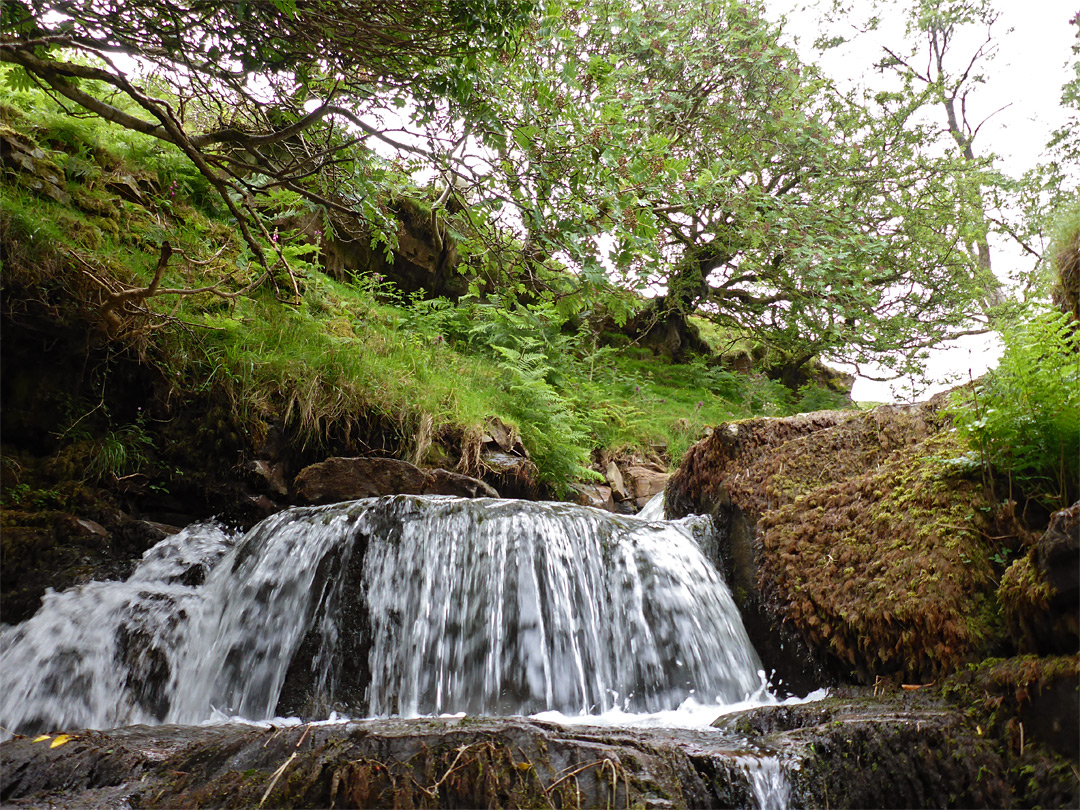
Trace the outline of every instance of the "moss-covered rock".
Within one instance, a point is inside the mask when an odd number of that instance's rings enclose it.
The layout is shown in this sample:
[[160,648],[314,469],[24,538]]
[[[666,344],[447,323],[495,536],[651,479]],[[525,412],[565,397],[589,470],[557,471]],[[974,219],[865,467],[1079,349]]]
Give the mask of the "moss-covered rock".
[[1057,654],[1070,653],[1080,648],[1080,615],[1076,609],[1080,597],[1080,502],[1052,515],[1047,530],[1032,543],[1026,554],[1015,561],[1002,576],[997,596],[1003,608],[1008,634],[1022,653]]
[[761,560],[758,585],[771,609],[819,651],[864,682],[896,673],[909,680],[927,681],[996,650],[1000,638],[993,565],[988,558],[996,546],[988,539],[992,506],[979,483],[959,477],[945,459],[962,454],[952,434],[942,433],[914,447],[897,450],[890,459],[864,472],[810,490],[787,504],[764,515],[760,522]]
[[981,733],[997,740],[1004,759],[1006,777],[1010,783],[1014,805],[1024,807],[1080,807],[1080,655],[1042,657],[1026,655],[1003,659],[989,659],[955,673],[943,683],[943,692],[950,701],[964,709]]
[[919,406],[884,406],[865,413],[825,412],[784,419],[760,419],[722,425],[689,452],[671,482],[667,497],[668,514],[712,513],[729,532],[719,557],[766,665],[776,646],[806,650],[825,673],[870,684],[881,675],[925,682],[1003,648],[1005,641],[995,587],[1003,552],[1015,541],[999,536],[996,503],[964,459],[965,451],[941,411],[941,397]]

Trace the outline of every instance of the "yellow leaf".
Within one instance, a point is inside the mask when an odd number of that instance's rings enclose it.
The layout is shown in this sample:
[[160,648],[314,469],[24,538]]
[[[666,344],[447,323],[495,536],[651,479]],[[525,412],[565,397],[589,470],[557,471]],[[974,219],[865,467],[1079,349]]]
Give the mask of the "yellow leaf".
[[51,739],[51,736],[47,734],[42,734],[33,740],[34,743],[46,741]]
[[70,735],[66,734],[59,734],[53,741],[50,745],[50,748],[55,748],[60,746],[74,738]]

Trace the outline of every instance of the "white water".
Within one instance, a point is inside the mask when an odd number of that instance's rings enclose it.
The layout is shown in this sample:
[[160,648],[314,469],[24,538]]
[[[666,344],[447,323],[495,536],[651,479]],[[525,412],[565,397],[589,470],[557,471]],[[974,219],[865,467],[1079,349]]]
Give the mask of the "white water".
[[790,803],[790,783],[778,758],[773,756],[744,756],[736,760],[746,773],[756,805],[756,810],[788,810]]
[[[711,530],[706,517],[670,522],[618,516],[574,505],[400,496],[287,511],[266,520],[239,540],[210,525],[192,526],[149,550],[128,582],[93,583],[46,597],[37,616],[0,634],[0,727],[18,732],[162,722],[197,723],[238,716],[257,721],[274,717],[290,666],[309,673],[318,704],[340,709],[346,685],[364,697],[351,713],[368,715],[529,714],[570,723],[703,726],[725,711],[776,702],[764,687],[760,664],[725,584],[704,557],[695,539]],[[362,633],[370,680],[362,684],[342,682],[343,644]],[[292,662],[303,641],[311,660]]]
[[190,573],[215,566],[234,539],[213,524],[194,525],[150,548],[127,582],[94,582],[59,593],[48,591],[36,616],[18,626],[5,626],[0,634],[0,723],[6,731],[35,731],[48,728],[110,727],[125,724],[161,722],[167,714],[166,698],[155,683],[168,675],[169,662],[185,639],[191,616],[201,611],[204,599],[200,588],[183,584],[183,580],[193,581]]
[[664,502],[664,497],[665,493],[662,491],[651,498],[641,510],[635,515],[638,519],[650,521],[659,521],[665,519]]

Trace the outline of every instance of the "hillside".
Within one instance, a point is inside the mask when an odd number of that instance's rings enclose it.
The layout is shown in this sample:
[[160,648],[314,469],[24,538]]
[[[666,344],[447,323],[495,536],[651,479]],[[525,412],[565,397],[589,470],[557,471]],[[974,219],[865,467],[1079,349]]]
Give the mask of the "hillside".
[[[639,345],[602,312],[578,316],[512,279],[482,278],[457,255],[439,257],[425,228],[423,188],[386,191],[385,207],[397,224],[397,251],[373,250],[354,220],[321,211],[286,193],[258,199],[259,212],[270,224],[266,247],[280,248],[300,295],[266,282],[219,200],[178,150],[134,132],[70,115],[39,91],[23,89],[0,106],[3,375],[3,478],[6,620],[18,620],[37,600],[12,601],[12,579],[19,559],[60,574],[57,586],[88,576],[103,562],[120,567],[161,534],[152,524],[175,525],[213,515],[246,526],[296,499],[293,477],[306,466],[329,457],[391,458],[479,477],[509,496],[625,501],[618,508],[637,509],[632,478],[611,482],[635,466],[660,480],[712,423],[754,415],[780,415],[849,403],[842,377],[824,371],[794,392],[765,375],[767,355],[745,338],[703,324],[702,353],[672,353]],[[42,572],[30,590],[38,594],[49,578]],[[564,271],[549,261],[552,286]]]

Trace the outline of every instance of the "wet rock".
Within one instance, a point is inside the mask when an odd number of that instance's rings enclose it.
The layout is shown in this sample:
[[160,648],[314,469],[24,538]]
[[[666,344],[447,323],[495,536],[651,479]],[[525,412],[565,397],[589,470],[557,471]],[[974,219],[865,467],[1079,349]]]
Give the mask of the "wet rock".
[[480,453],[480,465],[484,478],[504,497],[534,500],[538,497],[540,488],[537,479],[538,471],[536,466],[527,456],[495,450],[485,447]]
[[7,806],[36,806],[47,800],[75,810],[102,806],[102,800],[138,807],[475,807],[635,807],[650,808],[745,807],[751,804],[746,778],[738,762],[748,754],[742,746],[714,734],[564,727],[525,719],[453,718],[449,719],[373,720],[337,725],[308,725],[279,728],[230,725],[211,727],[138,727],[80,734],[52,749],[50,740],[15,739],[0,745],[0,792]]
[[1042,656],[1026,655],[1003,659],[991,659],[952,675],[944,684],[946,692],[953,701],[968,708],[988,734],[1003,738],[1005,750],[1018,754],[1026,747],[1042,745],[1075,762],[1080,753],[1080,654],[1064,656]]
[[321,504],[394,494],[438,494],[468,497],[498,497],[497,491],[479,479],[443,470],[424,471],[405,461],[381,458],[330,458],[323,462],[306,467],[297,476],[294,482],[297,495],[301,501],[313,504]]
[[115,533],[129,549],[140,554],[165,538],[180,531],[177,527],[155,521],[126,518],[121,520],[120,524]]
[[1006,777],[1007,768],[998,743],[985,737],[962,710],[934,696],[905,692],[881,697],[869,695],[830,698],[809,704],[759,708],[726,716],[716,722],[718,728],[748,736],[761,745],[776,751],[785,761],[798,763],[789,770],[795,807],[869,808],[1005,807],[1012,806],[1012,791]]

